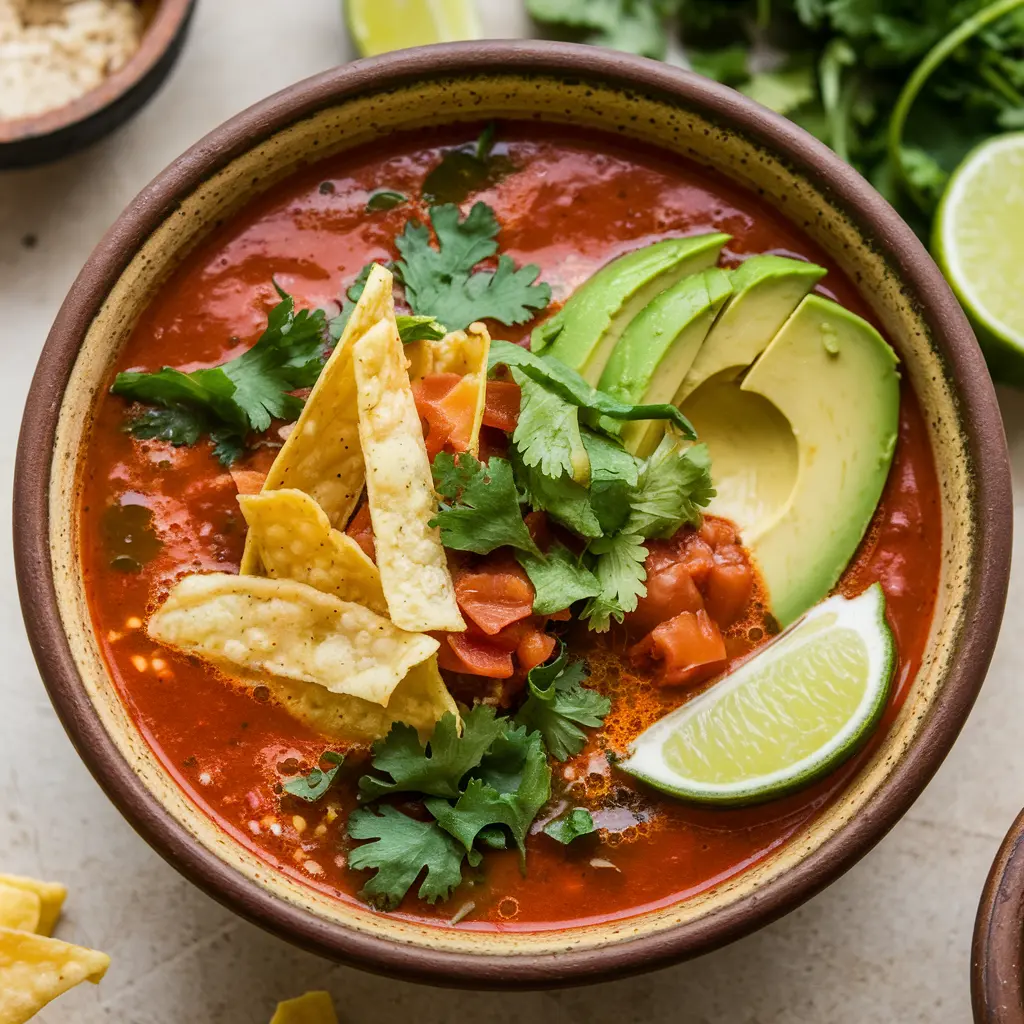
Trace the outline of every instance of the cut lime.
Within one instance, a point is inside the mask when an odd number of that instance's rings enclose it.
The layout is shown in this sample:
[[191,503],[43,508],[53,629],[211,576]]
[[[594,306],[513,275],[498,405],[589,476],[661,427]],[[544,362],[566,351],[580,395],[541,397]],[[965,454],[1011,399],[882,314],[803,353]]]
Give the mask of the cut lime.
[[993,137],[970,153],[952,176],[943,197],[936,217],[933,249],[942,269],[976,328],[994,378],[1012,383],[1024,383],[1024,238],[1024,131]]
[[895,662],[892,636],[884,618],[885,600],[877,583],[856,598],[831,597],[810,611],[804,618],[728,676],[645,731],[630,747],[630,755],[619,767],[672,796],[703,803],[744,804],[769,800],[806,784],[837,766],[861,745],[877,723],[886,702]]
[[482,35],[475,4],[472,0],[346,0],[348,28],[361,55],[371,56],[398,49],[433,43],[478,39]]

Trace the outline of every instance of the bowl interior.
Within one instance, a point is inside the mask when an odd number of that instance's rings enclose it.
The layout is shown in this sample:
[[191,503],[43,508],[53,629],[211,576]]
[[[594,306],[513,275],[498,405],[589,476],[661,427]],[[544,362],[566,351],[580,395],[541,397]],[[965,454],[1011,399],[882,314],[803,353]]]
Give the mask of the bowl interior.
[[[944,687],[979,571],[975,464],[954,384],[933,340],[915,295],[832,192],[742,131],[723,125],[658,90],[630,90],[579,74],[459,72],[370,90],[333,102],[243,150],[217,172],[184,190],[179,204],[125,258],[127,262],[88,329],[60,407],[49,492],[49,543],[60,618],[88,701],[126,764],[157,803],[148,812],[170,815],[182,835],[227,866],[231,877],[308,914],[329,950],[332,925],[408,947],[481,959],[509,954],[547,956],[619,945],[689,927],[694,937],[691,950],[701,949],[700,924],[729,913],[748,914],[757,894],[810,859],[823,857],[830,842],[857,822],[943,701]],[[398,920],[326,898],[269,869],[210,823],[167,775],[125,711],[106,672],[91,626],[80,567],[74,494],[80,483],[94,404],[115,357],[152,293],[203,236],[253,197],[306,163],[399,130],[494,117],[584,125],[644,141],[704,165],[764,197],[826,250],[859,289],[901,353],[904,367],[926,412],[941,488],[943,507],[942,578],[925,659],[905,705],[872,758],[854,778],[839,800],[805,831],[749,871],[691,900],[623,921],[556,932],[466,932]],[[807,884],[804,896],[830,879],[824,876]]]

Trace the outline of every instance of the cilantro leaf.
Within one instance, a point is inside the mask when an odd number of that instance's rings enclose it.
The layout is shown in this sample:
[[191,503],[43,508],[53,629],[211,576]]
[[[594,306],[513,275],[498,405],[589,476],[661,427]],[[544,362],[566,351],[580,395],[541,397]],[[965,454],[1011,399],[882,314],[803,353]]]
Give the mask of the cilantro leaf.
[[602,415],[622,421],[645,420],[671,420],[687,438],[696,439],[696,434],[692,425],[679,409],[670,403],[642,405],[626,403],[592,387],[575,371],[554,357],[535,353],[511,342],[496,340],[491,343],[489,358],[489,371],[500,365],[521,369],[522,373],[554,392],[567,402],[584,410],[588,420],[596,422]]
[[527,322],[550,302],[550,287],[536,283],[540,268],[530,265],[517,269],[509,256],[500,256],[496,271],[473,270],[482,261],[490,258],[497,253],[499,225],[492,208],[477,202],[464,220],[460,220],[459,208],[453,204],[431,207],[429,216],[438,242],[437,249],[432,246],[429,228],[418,222],[410,221],[395,243],[402,257],[396,266],[405,284],[406,297],[414,313],[441,316],[453,331],[463,329],[476,320],[492,318],[509,325]]
[[475,144],[446,150],[438,164],[426,176],[423,186],[423,196],[431,203],[461,203],[474,192],[494,185],[516,168],[507,155],[493,153],[495,138],[495,126],[492,122],[486,126]]
[[501,772],[488,771],[485,760],[478,777],[471,778],[464,792],[454,805],[445,800],[431,799],[425,801],[427,808],[445,830],[458,839],[469,853],[480,832],[490,826],[499,825],[507,828],[520,852],[521,862],[525,864],[525,837],[539,810],[550,798],[551,773],[540,734],[513,727],[503,738],[503,746]]
[[546,477],[557,478],[566,475],[579,484],[586,485],[590,476],[590,461],[581,436],[579,421],[579,409],[521,372],[518,368],[512,368],[512,376],[521,389],[520,413],[512,439],[525,465],[538,468]]
[[446,326],[440,323],[432,316],[419,316],[397,315],[396,321],[400,338],[404,345],[417,341],[432,341],[441,340],[448,332]]
[[325,795],[332,784],[344,759],[344,754],[328,750],[321,755],[319,762],[329,762],[333,767],[325,771],[317,765],[305,776],[298,776],[283,783],[282,788],[283,792],[311,803],[315,802]]
[[601,725],[611,706],[608,698],[581,685],[587,674],[583,662],[570,662],[564,645],[555,661],[531,669],[527,678],[528,697],[516,716],[516,722],[530,730],[540,733],[550,754],[561,762],[580,752],[586,744],[587,736],[578,726],[597,727]]
[[486,751],[507,726],[505,719],[496,719],[494,709],[485,705],[478,705],[464,716],[461,737],[455,715],[447,712],[437,724],[426,746],[421,745],[416,730],[410,726],[400,723],[393,726],[387,737],[374,744],[372,765],[377,771],[390,776],[390,780],[373,775],[364,775],[359,782],[360,799],[373,800],[388,794],[403,792],[415,792],[455,799],[461,794],[460,782],[468,772],[479,765]]
[[282,300],[268,313],[267,328],[251,349],[219,366],[186,372],[167,367],[155,372],[121,372],[115,379],[111,392],[133,401],[166,409],[171,415],[157,416],[145,412],[134,418],[128,428],[138,437],[160,437],[178,445],[195,443],[204,432],[215,440],[218,457],[228,466],[239,455],[248,431],[262,432],[268,429],[273,418],[296,420],[304,402],[289,392],[314,384],[324,363],[326,332],[325,313],[321,310],[294,311],[294,300],[274,284]]
[[590,813],[585,808],[574,808],[550,821],[543,827],[543,832],[563,845],[567,845],[576,839],[596,831],[596,826]]
[[667,33],[663,23],[666,13],[665,0],[527,0],[527,11],[538,21],[567,27],[579,41],[607,47],[658,59],[664,58],[667,47]]
[[601,586],[600,594],[588,601],[581,616],[588,621],[589,628],[598,632],[608,631],[612,618],[621,623],[625,614],[636,610],[639,597],[646,595],[646,570],[644,564],[647,553],[642,537],[628,533],[621,533],[612,537],[604,537],[594,540],[589,547],[589,552],[597,556],[593,570]]
[[425,869],[426,874],[418,891],[419,897],[431,903],[447,898],[461,881],[461,867],[465,852],[458,842],[434,822],[418,821],[385,804],[377,813],[369,809],[358,809],[349,816],[347,829],[350,837],[359,840],[374,840],[349,851],[348,864],[354,870],[377,870],[361,891],[361,895],[369,901],[386,909],[395,909]]
[[716,493],[711,480],[709,450],[705,444],[687,446],[678,438],[666,434],[645,465],[630,501],[631,510],[625,532],[644,538],[672,536],[683,524],[698,526],[701,520],[701,508],[707,506]]
[[597,596],[602,590],[598,580],[569,549],[559,543],[554,543],[548,550],[543,560],[521,552],[516,553],[516,558],[527,574],[535,590],[533,613],[543,615],[552,614],[567,608],[576,601]]
[[591,504],[591,496],[589,491],[566,476],[555,479],[546,476],[538,470],[525,465],[519,452],[513,447],[508,453],[515,481],[523,492],[526,500],[534,510],[545,510],[553,519],[579,535],[588,538],[602,537],[603,530]]
[[542,557],[523,520],[517,491],[510,465],[506,460],[494,457],[485,465],[465,453],[459,455],[457,461],[451,454],[441,452],[435,458],[432,466],[436,490],[443,499],[437,515],[429,524],[440,527],[442,543],[449,548],[485,554],[505,545]]
[[617,441],[585,429],[583,433],[583,442],[589,457],[591,469],[590,498],[592,507],[604,534],[611,534],[623,528],[631,512],[631,496],[638,483],[641,463]]

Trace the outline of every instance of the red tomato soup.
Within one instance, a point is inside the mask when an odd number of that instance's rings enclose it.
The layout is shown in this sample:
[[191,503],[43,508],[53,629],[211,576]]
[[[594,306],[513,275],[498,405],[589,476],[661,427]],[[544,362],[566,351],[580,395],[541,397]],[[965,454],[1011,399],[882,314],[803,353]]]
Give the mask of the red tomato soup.
[[[349,870],[345,819],[356,804],[354,774],[333,788],[328,800],[308,805],[281,794],[282,781],[311,769],[330,742],[290,716],[265,686],[239,685],[198,659],[162,647],[147,637],[146,622],[177,579],[192,572],[238,572],[246,530],[236,497],[255,489],[280,443],[276,432],[228,471],[214,458],[209,442],[180,447],[127,434],[125,399],[109,395],[100,402],[88,447],[81,496],[81,550],[95,631],[121,698],[157,756],[193,801],[239,843],[278,870],[342,901],[356,902],[369,873]],[[516,851],[489,852],[447,902],[428,905],[410,892],[396,913],[442,925],[470,902],[461,929],[542,929],[617,919],[673,903],[735,876],[784,844],[836,798],[871,748],[808,789],[752,808],[722,809],[690,805],[662,796],[614,767],[614,758],[643,729],[694,694],[693,687],[659,687],[623,657],[632,640],[620,628],[600,635],[570,628],[572,652],[589,660],[592,686],[611,697],[611,712],[580,754],[553,766],[553,803],[590,805],[598,834],[563,847],[535,829],[528,838],[525,876]],[[367,196],[381,188],[417,197],[446,147],[468,143],[472,131],[401,135],[375,147],[336,156],[284,182],[216,231],[174,274],[144,312],[118,361],[117,369],[196,368],[218,364],[252,346],[277,299],[272,280],[295,297],[297,308],[329,307],[368,261],[395,259],[392,241],[411,216],[425,221],[427,204],[420,199],[367,214]],[[519,264],[537,263],[557,306],[589,275],[616,256],[666,237],[720,230],[732,236],[720,263],[730,268],[752,253],[791,255],[828,268],[817,291],[870,319],[856,291],[821,251],[770,206],[709,171],[639,146],[568,130],[509,124],[498,131],[501,172],[482,180],[461,209],[480,199],[492,207],[501,226],[500,247]],[[914,393],[904,381],[900,402],[899,437],[887,485],[865,539],[837,589],[850,596],[880,581],[898,650],[897,672],[885,721],[892,720],[922,660],[939,578],[940,498],[925,424]],[[772,631],[755,598],[749,615],[723,629],[729,658],[743,657]],[[513,328],[491,325],[492,336],[523,342],[534,324]],[[368,764],[369,752],[353,750],[343,771]],[[372,551],[367,523],[349,528]]]

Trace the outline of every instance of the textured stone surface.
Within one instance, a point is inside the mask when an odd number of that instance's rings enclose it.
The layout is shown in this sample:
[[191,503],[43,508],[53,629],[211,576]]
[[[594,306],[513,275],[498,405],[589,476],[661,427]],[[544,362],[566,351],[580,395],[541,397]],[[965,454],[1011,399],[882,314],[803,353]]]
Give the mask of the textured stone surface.
[[[4,650],[0,711],[0,869],[62,879],[72,890],[59,935],[107,950],[115,959],[103,986],[77,989],[40,1015],[44,1024],[255,1024],[268,1019],[275,1001],[316,986],[333,990],[347,1024],[376,1024],[403,1019],[440,1024],[470,1015],[481,1024],[530,1020],[591,1024],[670,1021],[674,1024],[862,1024],[867,1021],[961,1024],[969,1017],[968,970],[970,936],[978,894],[1000,838],[1024,800],[1024,690],[1018,685],[1024,659],[1012,642],[1024,621],[1024,572],[1012,582],[1009,620],[983,695],[953,754],[910,814],[855,870],[806,906],[768,929],[702,960],[642,978],[559,993],[458,994],[379,979],[305,955],[234,917],[190,886],[133,834],[85,771],[52,713],[23,636],[9,542],[0,546],[0,634]],[[11,477],[20,412],[36,357],[58,305],[90,249],[131,196],[189,143],[250,102],[348,55],[338,0],[203,0],[184,59],[165,89],[135,121],[98,147],[53,167],[0,176],[0,534],[10,537]],[[1024,469],[1024,401],[1007,391],[1001,397],[1017,474]],[[518,34],[527,28],[509,0],[490,0],[482,6],[492,35]]]

